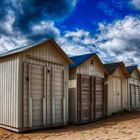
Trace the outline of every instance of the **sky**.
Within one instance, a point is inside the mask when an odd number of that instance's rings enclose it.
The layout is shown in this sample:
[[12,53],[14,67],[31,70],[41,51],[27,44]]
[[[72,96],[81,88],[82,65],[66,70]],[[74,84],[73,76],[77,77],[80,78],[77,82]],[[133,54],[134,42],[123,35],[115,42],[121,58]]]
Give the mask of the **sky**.
[[116,61],[124,61],[126,65],[140,65],[140,0],[27,0],[0,0],[0,53],[35,42],[45,39],[54,38],[57,42],[68,55],[71,56],[89,53],[93,52],[97,54],[101,59],[105,63]]

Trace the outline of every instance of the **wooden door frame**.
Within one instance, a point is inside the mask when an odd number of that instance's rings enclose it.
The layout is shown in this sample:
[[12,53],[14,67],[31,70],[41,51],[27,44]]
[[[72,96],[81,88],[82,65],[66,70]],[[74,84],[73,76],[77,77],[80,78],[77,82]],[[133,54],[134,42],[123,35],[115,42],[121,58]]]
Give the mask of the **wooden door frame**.
[[132,86],[131,88],[132,84],[130,82],[129,84],[129,89],[130,91],[129,92],[130,96],[129,94],[130,98],[130,108],[133,109],[132,104]]
[[[95,113],[94,114],[93,116],[92,106],[93,102],[92,104],[93,99],[92,101],[92,94],[94,97],[93,92],[92,83],[96,83],[92,81],[92,76],[84,74],[78,74],[77,75],[77,122],[80,123],[84,123],[81,118],[82,114],[80,113],[82,113],[81,106],[82,101],[81,94],[82,90],[81,92],[82,87],[81,78],[82,80],[82,75],[84,76],[88,76],[89,80],[90,92],[91,99],[90,100],[90,120],[88,121],[84,121],[86,122],[90,122],[94,119],[91,117],[93,117],[96,118],[94,117]],[[79,80],[80,82],[80,87],[79,84]],[[96,108],[94,107],[93,107],[94,109]]]
[[[107,98],[105,93],[104,86],[104,78],[102,77],[100,77],[87,75],[85,76],[89,76],[90,83],[90,87],[91,91],[90,89],[91,99],[91,104],[90,111],[91,109],[90,114],[91,114],[90,117],[90,121],[95,121],[96,119],[96,78],[101,78],[102,82],[102,84],[101,84],[103,89],[102,94],[103,94],[102,97],[102,119],[106,114],[106,102],[107,104],[106,98]],[[81,79],[82,75],[86,75],[84,74],[77,74],[77,121],[78,123],[82,123],[81,116],[82,115],[81,112],[81,88],[82,84],[81,83]]]
[[94,117],[96,121],[96,78],[98,78],[102,79],[102,84],[101,84],[103,89],[102,94],[103,94],[102,97],[102,119],[105,115],[105,111],[106,105],[105,99],[106,100],[104,86],[104,79],[105,78],[101,77],[94,76],[94,90],[95,88],[94,93],[94,104],[95,102],[94,109],[95,114]]
[[[81,74],[77,74],[77,122],[80,123],[81,121]],[[80,83],[80,89],[79,86],[79,81]]]
[[[129,83],[130,89],[130,99],[131,107],[130,105],[131,109],[135,109],[132,105],[132,95],[133,97],[132,92],[132,86],[134,86],[134,87],[135,99],[136,97],[136,87],[138,87],[138,89],[139,95],[138,93],[139,99],[139,103],[140,101],[140,86],[138,85],[133,84]],[[135,106],[138,106],[137,105],[137,99],[136,102]],[[140,107],[140,102],[139,105]],[[136,108],[137,108],[138,107],[136,107]]]

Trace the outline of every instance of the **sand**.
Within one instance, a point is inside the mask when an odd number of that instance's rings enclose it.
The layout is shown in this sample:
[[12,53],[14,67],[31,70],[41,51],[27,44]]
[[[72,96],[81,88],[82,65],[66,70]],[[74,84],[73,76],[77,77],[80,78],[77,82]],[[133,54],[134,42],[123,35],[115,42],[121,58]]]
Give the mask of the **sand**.
[[134,112],[132,113],[124,114],[120,115],[116,115],[106,119],[106,120],[99,121],[91,124],[82,125],[74,126],[68,126],[64,128],[53,130],[45,130],[35,131],[28,133],[20,134],[16,133],[3,129],[0,128],[0,140],[140,140],[140,112]]

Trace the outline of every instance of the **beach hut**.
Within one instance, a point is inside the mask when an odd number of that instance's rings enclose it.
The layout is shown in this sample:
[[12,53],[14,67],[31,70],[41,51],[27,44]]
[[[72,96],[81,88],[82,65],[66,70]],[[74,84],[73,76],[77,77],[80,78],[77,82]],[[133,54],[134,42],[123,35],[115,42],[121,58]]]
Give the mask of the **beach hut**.
[[22,47],[12,50],[0,55],[0,127],[6,128],[14,131],[19,132],[30,130],[43,128],[57,126],[61,125],[65,125],[67,122],[68,107],[67,103],[68,97],[68,65],[72,63],[72,62],[53,39],[41,41],[40,42]]
[[106,69],[107,69],[109,74],[106,78],[107,90],[107,108],[107,116],[112,115],[112,113],[116,113],[122,111],[126,109],[128,109],[128,104],[127,87],[127,83],[129,75],[129,74],[123,62],[117,62],[115,63],[105,64]]
[[105,114],[105,106],[106,104],[104,88],[104,76],[107,72],[107,71],[99,58],[94,52],[90,54],[83,55],[71,57],[72,61],[74,62],[69,68],[69,123],[79,124],[84,123],[90,122],[103,118]]
[[132,110],[139,109],[140,107],[140,74],[139,70],[137,66],[128,66],[130,67],[126,67],[130,75],[130,78],[128,80],[128,97],[129,103],[128,101],[129,105],[129,109]]

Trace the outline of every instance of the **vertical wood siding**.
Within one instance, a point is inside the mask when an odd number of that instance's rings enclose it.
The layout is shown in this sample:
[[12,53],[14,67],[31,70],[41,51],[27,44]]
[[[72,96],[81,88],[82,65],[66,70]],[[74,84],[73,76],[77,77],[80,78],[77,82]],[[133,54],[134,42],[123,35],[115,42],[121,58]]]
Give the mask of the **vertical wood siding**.
[[99,77],[95,77],[95,97],[96,95],[95,99],[96,101],[95,102],[96,106],[95,104],[96,108],[95,111],[96,109],[95,113],[96,111],[95,117],[96,115],[96,119],[98,119],[102,118],[104,114],[103,115],[104,111],[104,105],[105,107],[104,100],[104,79]]
[[76,122],[77,120],[77,81],[76,68],[72,68],[74,69],[70,69],[69,72],[69,94],[68,92],[69,96],[69,102],[68,100],[69,104],[69,108],[68,111],[69,117],[68,119],[70,123]]
[[128,105],[129,109],[135,109],[140,108],[140,85],[139,76],[136,70],[134,70],[131,75],[131,78],[128,79]]
[[[103,79],[104,77],[104,70],[95,58],[94,56],[83,63],[79,66],[75,68],[69,70],[69,122],[74,123],[78,123],[83,120],[84,123],[84,120],[89,121],[94,120],[100,118],[102,118],[103,112],[101,111],[104,111],[103,106],[102,107],[99,105],[103,104],[102,105],[104,104],[100,102],[103,102],[102,93],[104,94],[102,91],[102,90],[104,86],[103,84],[101,88],[101,85],[97,83],[97,89],[95,89],[94,80],[95,77],[99,77],[96,79]],[[89,78],[89,82],[88,83],[85,79],[85,84],[88,84],[84,86],[81,88],[82,86],[78,85],[79,83],[79,78],[76,77],[79,75],[81,74],[82,76],[85,75]],[[84,116],[80,116],[81,112],[80,108],[87,108],[87,106],[89,107],[90,112],[86,110],[84,110],[82,111],[86,113],[82,113],[82,115],[86,114],[84,115],[89,119],[84,119]],[[89,99],[84,98],[87,96],[85,95],[83,95],[83,97],[78,96],[84,93],[87,94],[89,93],[90,95],[86,97],[89,98],[87,97],[91,96],[91,103]],[[92,95],[93,94],[97,94],[97,100],[101,103],[94,103],[96,102],[95,95]],[[87,105],[84,104],[87,100],[90,105],[91,106]],[[81,84],[84,84],[84,81],[82,81]],[[92,64],[91,65],[91,60],[94,63]],[[99,89],[102,92],[98,92]],[[84,89],[86,88],[87,86],[87,89]],[[83,100],[82,102],[81,99]],[[94,107],[96,106],[97,108]],[[97,114],[96,112],[97,109]],[[89,87],[89,91],[88,89]],[[93,96],[93,100],[92,98]],[[81,105],[83,104],[85,105]],[[81,101],[81,104],[80,103]]]
[[[1,59],[0,64],[0,126],[16,131],[28,130],[30,126],[31,128],[41,125],[45,125],[44,126],[48,125],[53,121],[59,124],[60,123],[66,124],[68,117],[68,68],[66,60],[62,56],[60,52],[55,48],[51,42],[47,42],[38,46],[17,54],[13,54],[12,56],[8,56]],[[53,74],[54,78],[54,82],[52,87],[52,73],[50,74],[47,73],[47,67],[54,70]],[[54,105],[53,102],[48,98],[52,96],[52,90],[54,93]],[[52,117],[49,110],[55,110],[55,113]],[[52,109],[52,103],[55,108]],[[64,112],[60,117],[60,113]],[[62,93],[63,97],[59,94]],[[48,97],[46,101],[46,96]],[[58,111],[60,109],[59,113]]]
[[78,105],[77,103],[78,109],[77,111],[78,115],[78,122],[81,123],[86,122],[90,122],[92,120],[91,115],[91,106],[92,102],[90,101],[92,101],[91,86],[92,86],[91,84],[91,80],[90,76],[86,75],[82,75],[81,74],[77,75],[78,77],[77,85],[78,85],[77,89],[78,99],[77,98]]
[[[42,115],[40,122],[41,126],[39,127],[43,127],[42,124],[46,127],[52,126],[53,125],[66,124],[68,117],[68,88],[68,73],[67,64],[65,60],[59,52],[54,48],[52,44],[48,42],[48,43],[38,46],[40,47],[33,48],[24,52],[20,55],[21,61],[20,65],[20,69],[22,70],[23,82],[21,83],[20,88],[23,89],[23,111],[24,109],[23,118],[23,128],[25,129],[31,126],[33,128],[40,125],[34,123],[33,120],[30,126],[30,122],[32,120],[30,119],[34,119],[29,117],[31,116],[29,113],[30,106],[29,93],[29,83],[27,82],[29,75],[29,64],[34,65],[38,65],[43,70],[37,72],[39,72],[41,72],[43,76],[41,81],[37,80],[32,80],[32,84],[36,84],[36,82],[39,82],[39,85],[34,86],[35,88],[39,87],[40,84],[42,87],[40,91],[43,96],[42,98],[41,107],[43,107],[43,111],[42,113],[40,112]],[[31,75],[39,78],[39,75],[35,74]],[[32,97],[32,110],[33,108],[34,101]],[[46,79],[44,83],[44,76],[45,75],[46,75],[45,79]],[[44,69],[46,69],[46,73],[44,74]],[[24,63],[24,66],[25,64],[23,71],[22,68]],[[33,72],[38,70],[32,70],[32,74]],[[46,82],[46,90],[44,87]],[[36,114],[36,119],[38,119],[37,116]],[[50,72],[47,71],[50,69]],[[46,110],[46,114],[45,112],[44,110]],[[34,95],[36,91],[35,90]],[[33,87],[32,85],[30,86]],[[45,107],[46,104],[46,109]],[[35,124],[34,126],[33,123]]]
[[[67,90],[64,84],[68,83],[65,79],[64,69],[63,65],[58,68],[60,69],[51,67],[50,68],[51,64],[47,67],[45,67],[41,65],[32,64],[28,64],[26,63],[25,65],[26,69],[30,68],[29,70],[25,70],[24,84],[24,127],[39,127],[43,126],[43,113],[46,117],[45,126],[50,126],[59,124],[63,124],[67,122]],[[44,114],[43,103],[44,100],[46,100],[46,114]],[[44,69],[48,69],[46,71],[46,81],[44,84]],[[46,87],[46,97],[43,95],[45,94],[44,90]],[[31,105],[30,102],[30,98],[31,100]]]
[[108,105],[107,110],[108,108],[108,116],[119,111],[123,111],[124,109],[128,109],[128,103],[127,86],[127,79],[119,67],[113,74],[108,76],[107,85],[108,83],[108,97],[107,101]]
[[[93,101],[89,102],[90,106],[89,108],[90,112],[88,116],[88,121],[94,120],[99,118],[103,115],[101,110],[106,111],[100,105],[100,103],[95,103],[96,101],[95,96],[96,98],[95,93],[94,78],[97,77],[103,79],[104,77],[104,71],[100,64],[98,62],[95,57],[92,57],[77,67],[72,69],[70,69],[69,74],[69,121],[72,123],[78,123],[76,122],[80,121],[80,116],[77,116],[79,110],[78,109],[80,105],[79,100],[79,95],[78,91],[82,93],[82,92],[89,93],[90,93],[91,99]],[[89,81],[87,84],[89,85],[90,91],[88,92],[82,89],[79,89],[79,85],[77,85],[79,82],[77,78],[77,74],[78,76],[79,74],[83,75],[87,75],[88,78],[89,76]],[[101,88],[97,81],[97,87],[96,92],[97,94],[97,100],[99,101],[103,101],[104,103],[104,99],[102,99],[101,100],[103,91],[102,93],[103,84]],[[95,105],[97,104],[96,108],[97,107],[98,112],[96,115],[96,110]],[[101,90],[101,92],[98,92],[98,90]],[[84,97],[86,97],[87,96],[85,94]],[[83,83],[80,84],[84,84],[84,80]],[[97,114],[97,118],[95,118],[96,116]],[[91,63],[92,60],[92,65]],[[84,99],[87,100],[86,98]],[[86,110],[85,113],[86,115]],[[91,76],[91,80],[90,78]],[[93,90],[92,88],[93,86]],[[82,91],[79,91],[80,90]],[[87,97],[88,99],[88,96]]]
[[6,126],[10,126],[14,128],[18,128],[19,126],[19,120],[20,122],[19,114],[18,109],[19,111],[20,105],[18,103],[20,96],[18,92],[19,90],[18,91],[19,80],[18,82],[19,74],[19,60],[18,55],[7,58],[3,58],[0,62],[0,124]]
[[103,78],[90,76],[88,75],[78,74],[77,77],[77,119],[78,123],[91,122],[95,120],[97,120],[103,118],[104,114],[104,80]]
[[[80,74],[90,75],[100,77],[102,77],[103,79],[104,75],[104,71],[100,65],[94,57],[92,58],[91,58],[88,60],[84,62],[84,63],[77,67],[77,73]],[[91,64],[91,60],[95,60],[93,62],[93,64]]]

